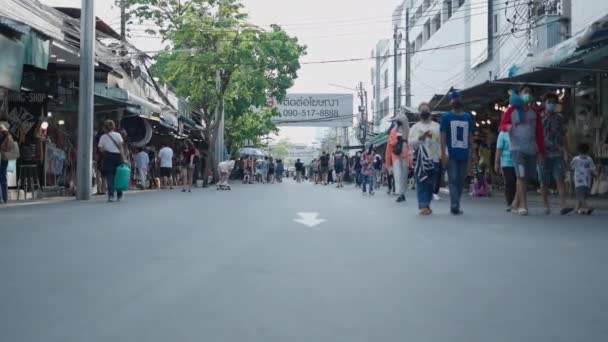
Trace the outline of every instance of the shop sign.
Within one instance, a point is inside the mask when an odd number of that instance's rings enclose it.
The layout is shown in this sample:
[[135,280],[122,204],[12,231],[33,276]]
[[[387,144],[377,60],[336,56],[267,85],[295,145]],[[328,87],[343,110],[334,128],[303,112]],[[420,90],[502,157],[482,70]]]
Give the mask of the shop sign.
[[267,104],[273,104],[279,114],[271,119],[276,125],[287,126],[338,127],[352,127],[354,114],[353,105],[353,94],[289,94],[280,102],[274,102],[274,100],[268,99]]

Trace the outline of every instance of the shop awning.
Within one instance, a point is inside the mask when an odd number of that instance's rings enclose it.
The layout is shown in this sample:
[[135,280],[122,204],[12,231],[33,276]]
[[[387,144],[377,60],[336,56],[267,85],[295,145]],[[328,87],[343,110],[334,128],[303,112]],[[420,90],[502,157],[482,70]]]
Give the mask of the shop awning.
[[94,108],[95,112],[107,111],[114,110],[121,108],[127,109],[131,108],[131,111],[135,111],[138,109],[131,104],[131,103],[99,94],[96,93],[94,96]]
[[386,143],[388,139],[388,134],[386,131],[375,136],[368,140],[368,143],[373,144],[371,145],[377,146],[382,145]]

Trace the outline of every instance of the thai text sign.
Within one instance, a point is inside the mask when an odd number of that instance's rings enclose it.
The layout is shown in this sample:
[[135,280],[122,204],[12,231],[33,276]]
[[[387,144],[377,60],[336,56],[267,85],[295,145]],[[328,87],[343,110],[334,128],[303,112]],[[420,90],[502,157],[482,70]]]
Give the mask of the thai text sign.
[[272,101],[268,101],[278,110],[278,116],[273,117],[273,121],[276,125],[285,126],[339,127],[352,127],[354,114],[353,105],[353,94],[288,94],[282,102]]

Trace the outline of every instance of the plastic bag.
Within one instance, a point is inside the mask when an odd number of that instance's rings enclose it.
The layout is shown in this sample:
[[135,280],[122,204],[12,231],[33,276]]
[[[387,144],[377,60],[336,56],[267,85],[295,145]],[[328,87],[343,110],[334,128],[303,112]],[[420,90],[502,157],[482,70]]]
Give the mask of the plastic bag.
[[16,171],[16,160],[9,160],[8,162],[7,171],[8,173],[12,173]]
[[131,172],[131,171],[130,167],[126,164],[121,164],[123,165],[118,166],[116,170],[115,180],[114,184],[117,191],[124,191],[128,190]]

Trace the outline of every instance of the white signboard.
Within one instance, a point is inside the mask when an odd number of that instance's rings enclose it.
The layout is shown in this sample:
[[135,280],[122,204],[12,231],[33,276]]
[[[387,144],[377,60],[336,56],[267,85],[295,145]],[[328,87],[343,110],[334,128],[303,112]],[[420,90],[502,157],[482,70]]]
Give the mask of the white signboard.
[[353,94],[288,94],[282,102],[278,103],[269,99],[268,103],[273,105],[278,111],[278,116],[274,117],[273,121],[276,125],[285,126],[333,127],[352,127],[354,115],[353,100]]

